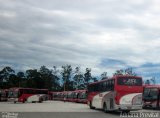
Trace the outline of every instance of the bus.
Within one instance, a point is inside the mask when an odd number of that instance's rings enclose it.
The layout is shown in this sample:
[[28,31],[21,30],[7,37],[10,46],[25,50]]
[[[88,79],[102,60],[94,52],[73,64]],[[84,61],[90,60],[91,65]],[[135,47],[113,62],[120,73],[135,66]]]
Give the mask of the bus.
[[160,109],[160,85],[146,85],[144,86],[143,95],[143,108],[159,109]]
[[0,90],[0,101],[7,101],[8,99],[8,89],[4,89]]
[[33,102],[31,103],[38,102],[40,103],[48,99],[48,89],[43,89],[27,88],[10,88],[8,91],[8,101],[11,101],[15,103],[18,102],[26,103],[24,102]]
[[103,111],[105,112],[112,111],[116,111],[129,112],[132,110],[137,110],[142,109],[142,94],[143,90],[142,81],[142,77],[135,76],[129,75],[115,75],[111,78],[109,78],[96,82],[92,83],[88,85],[88,95],[87,100],[88,98],[88,104],[91,110],[92,109],[97,108],[105,110]]
[[66,99],[65,97],[66,101],[71,102],[73,102],[73,98],[75,93],[74,91],[65,91],[66,93],[66,97],[65,95]]
[[86,99],[87,93],[87,91],[85,90],[77,90],[73,91],[69,91],[57,92],[52,92],[53,99],[52,97],[53,100],[65,101],[72,102],[83,103],[87,103],[87,97]]
[[87,90],[78,90],[78,97],[76,102],[81,103],[87,104]]

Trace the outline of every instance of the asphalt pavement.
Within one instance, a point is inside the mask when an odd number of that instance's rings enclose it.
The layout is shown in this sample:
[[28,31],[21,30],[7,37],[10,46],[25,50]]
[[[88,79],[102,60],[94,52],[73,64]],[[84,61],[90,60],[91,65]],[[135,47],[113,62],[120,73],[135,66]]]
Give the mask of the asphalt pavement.
[[158,116],[153,116],[156,118],[160,118],[160,111],[152,110],[141,110],[132,112],[130,113],[135,115],[133,116],[134,115],[123,114],[119,112],[115,112],[105,113],[101,110],[95,110],[89,109],[88,105],[84,104],[67,102],[57,101],[46,101],[42,103],[17,103],[15,104],[11,102],[0,102],[0,109],[1,115],[0,113],[0,118],[120,118],[120,117],[124,118],[133,117],[146,117],[144,118],[151,117],[151,116],[143,116],[146,115],[142,113],[149,113],[149,115],[152,113],[159,113],[158,114]]

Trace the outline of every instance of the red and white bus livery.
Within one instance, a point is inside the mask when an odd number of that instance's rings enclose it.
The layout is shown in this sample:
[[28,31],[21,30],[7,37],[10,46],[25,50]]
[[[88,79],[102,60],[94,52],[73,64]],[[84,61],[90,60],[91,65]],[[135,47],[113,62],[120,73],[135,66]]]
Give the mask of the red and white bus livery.
[[160,85],[146,85],[144,86],[143,95],[143,108],[159,109],[160,109]]
[[27,102],[42,102],[48,99],[48,89],[43,89],[27,88],[10,88],[8,92],[8,101],[13,101],[14,103],[19,102],[24,102],[22,103]]
[[8,89],[4,89],[0,90],[0,101],[7,101],[8,99]]
[[78,90],[78,96],[76,97],[78,97],[76,102],[80,103],[84,103],[87,104],[87,90]]
[[131,110],[137,110],[142,109],[142,94],[143,90],[142,83],[142,78],[137,76],[125,75],[116,75],[111,78],[92,83],[88,85],[88,105],[89,105],[91,109],[96,108],[103,109],[105,112],[110,111],[123,111],[128,112]]

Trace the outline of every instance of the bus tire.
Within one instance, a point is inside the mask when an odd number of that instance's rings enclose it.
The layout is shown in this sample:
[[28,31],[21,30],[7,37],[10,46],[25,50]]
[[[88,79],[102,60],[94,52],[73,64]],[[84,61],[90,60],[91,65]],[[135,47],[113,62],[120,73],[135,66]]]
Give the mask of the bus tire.
[[26,99],[23,99],[23,103],[25,103]]
[[108,112],[106,103],[104,102],[103,106],[103,110],[104,112]]
[[122,113],[130,113],[130,110],[123,110]]
[[44,100],[39,100],[39,103],[42,103],[43,101]]
[[14,101],[14,105],[16,102],[17,101]]
[[90,101],[89,107],[91,108],[89,109],[94,109],[96,108],[92,106],[92,102]]

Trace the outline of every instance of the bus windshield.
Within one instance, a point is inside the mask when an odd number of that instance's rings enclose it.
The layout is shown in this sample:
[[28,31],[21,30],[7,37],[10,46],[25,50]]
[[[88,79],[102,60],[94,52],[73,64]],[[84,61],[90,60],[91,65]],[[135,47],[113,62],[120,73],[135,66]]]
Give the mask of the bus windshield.
[[122,85],[133,86],[142,86],[142,79],[140,78],[118,78],[118,85]]
[[144,93],[144,99],[147,100],[154,100],[158,98],[158,89],[156,88],[145,88]]
[[80,96],[81,99],[85,99],[87,96],[86,92],[82,92]]
[[12,98],[10,97],[17,98],[18,96],[18,91],[9,91],[8,96],[8,97]]

